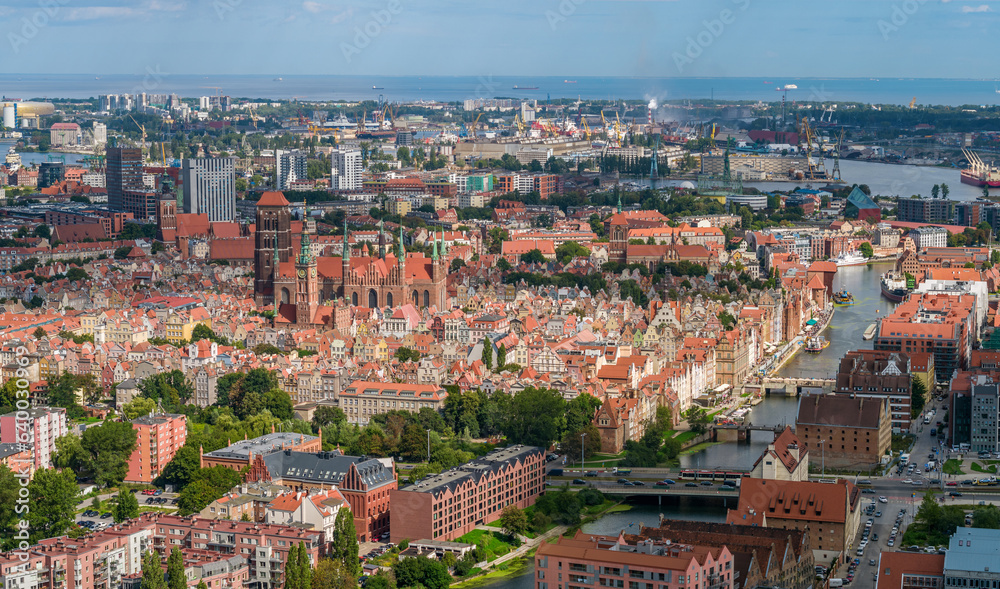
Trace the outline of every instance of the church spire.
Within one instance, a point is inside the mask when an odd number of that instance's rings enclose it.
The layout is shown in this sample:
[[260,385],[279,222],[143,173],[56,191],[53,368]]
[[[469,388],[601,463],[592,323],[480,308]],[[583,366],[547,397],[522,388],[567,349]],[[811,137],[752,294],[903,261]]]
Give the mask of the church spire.
[[384,260],[386,255],[386,245],[384,229],[384,219],[380,219],[379,224],[379,235],[378,239],[379,247],[379,257]]
[[617,185],[616,184],[615,190],[617,197],[617,213],[621,214],[623,211],[621,196],[620,191]]
[[405,260],[406,254],[403,240],[404,238],[403,227],[400,223],[399,234],[399,251],[398,264],[400,275],[400,281],[405,277]]
[[438,258],[437,239],[436,231],[432,230],[431,236],[432,242],[432,250],[431,259],[436,262]]
[[348,230],[348,226],[347,221],[345,215],[344,226],[344,241],[343,246],[342,257],[345,261],[350,259],[350,251]]

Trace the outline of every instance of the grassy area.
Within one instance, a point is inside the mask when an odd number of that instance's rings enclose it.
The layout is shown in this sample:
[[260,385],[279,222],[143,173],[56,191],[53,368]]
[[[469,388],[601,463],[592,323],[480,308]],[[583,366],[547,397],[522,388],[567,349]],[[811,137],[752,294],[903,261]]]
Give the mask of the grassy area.
[[686,431],[672,437],[677,440],[682,444],[686,443],[700,435],[692,431]]
[[724,442],[703,442],[682,451],[679,455],[686,455],[695,453]]
[[[534,516],[536,509],[536,505],[532,505],[522,510],[530,523]],[[486,526],[498,529],[498,530],[502,528],[499,519],[485,524]],[[523,534],[526,538],[533,539],[537,537],[540,533],[530,530]],[[555,527],[557,524],[550,522],[541,533],[545,533]]]
[[916,438],[910,434],[892,434],[892,452],[900,452],[907,453],[912,446]]
[[954,475],[961,475],[965,473],[961,470],[962,461],[957,459],[949,459],[943,465],[942,469],[945,474]]
[[477,545],[481,543],[487,552],[487,561],[491,561],[498,557],[508,553],[515,548],[501,539],[497,533],[484,530],[477,529],[471,531],[455,540],[457,542],[467,543]]
[[986,466],[984,466],[978,462],[973,462],[970,467],[972,471],[982,473],[997,474],[997,466],[994,462],[993,464],[986,463]]
[[534,558],[517,558],[508,562],[502,563],[496,567],[496,569],[484,575],[478,576],[482,571],[477,568],[472,569],[467,580],[462,581],[452,584],[451,587],[457,589],[467,589],[477,587],[491,582],[500,579],[517,576],[524,572],[534,562]]

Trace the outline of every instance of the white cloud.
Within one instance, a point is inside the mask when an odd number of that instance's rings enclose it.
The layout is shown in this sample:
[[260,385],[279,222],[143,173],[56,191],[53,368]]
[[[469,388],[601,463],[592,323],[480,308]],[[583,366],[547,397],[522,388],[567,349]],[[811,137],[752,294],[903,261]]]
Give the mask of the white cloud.
[[89,7],[84,7],[72,8],[65,13],[63,20],[68,21],[81,21],[132,16],[136,14],[135,10],[127,7],[105,6],[93,6]]
[[303,9],[311,13],[315,14],[321,12],[327,8],[321,3],[310,0],[308,0],[302,3]]
[[349,9],[338,14],[333,16],[330,20],[330,24],[338,24],[352,17],[354,12],[353,8],[349,8]]
[[963,6],[961,12],[964,13],[980,13],[991,12],[990,6],[986,4],[982,4],[978,6]]

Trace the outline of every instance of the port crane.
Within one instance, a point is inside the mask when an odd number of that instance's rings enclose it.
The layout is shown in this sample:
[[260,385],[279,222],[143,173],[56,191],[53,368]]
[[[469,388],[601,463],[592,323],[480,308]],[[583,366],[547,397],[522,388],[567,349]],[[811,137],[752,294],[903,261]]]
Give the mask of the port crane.
[[841,181],[840,160],[840,154],[845,133],[845,129],[842,127],[836,146],[834,153],[834,166],[832,172],[832,179],[835,181]]
[[483,113],[479,113],[469,127],[469,136],[475,141],[476,133],[479,121]]
[[140,148],[143,155],[143,161],[145,161],[146,147],[146,132],[145,125],[138,123],[134,117],[129,113],[129,118],[135,123],[141,132],[141,137]]

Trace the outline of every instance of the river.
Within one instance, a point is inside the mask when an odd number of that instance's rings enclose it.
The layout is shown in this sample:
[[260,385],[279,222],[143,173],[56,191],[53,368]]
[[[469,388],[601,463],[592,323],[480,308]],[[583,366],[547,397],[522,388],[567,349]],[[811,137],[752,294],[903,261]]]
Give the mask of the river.
[[[849,185],[857,183],[868,185],[874,195],[893,197],[907,197],[918,194],[928,197],[934,184],[947,184],[949,188],[949,198],[955,200],[974,200],[982,195],[982,189],[961,183],[959,170],[952,168],[910,165],[902,165],[850,160],[842,160],[840,165],[843,182]],[[796,188],[809,186],[816,188],[826,185],[828,181],[772,182],[744,182],[745,187],[752,187],[765,192],[774,191],[790,191]],[[679,185],[681,180],[662,180],[657,184],[661,187]],[[635,179],[624,179],[644,185],[650,184],[647,178]],[[833,166],[832,160],[827,160],[826,167],[830,171]]]

